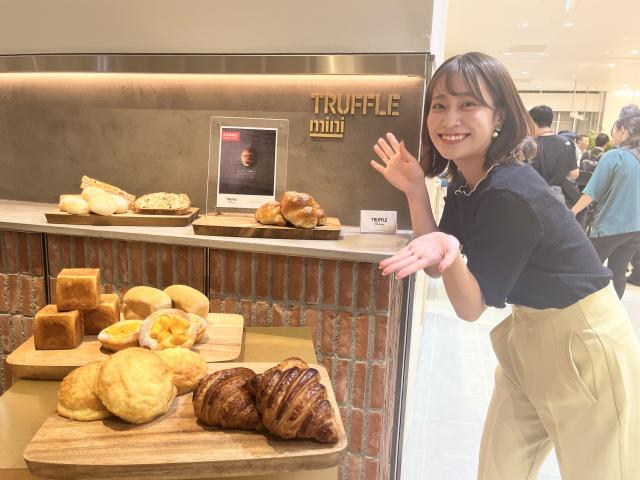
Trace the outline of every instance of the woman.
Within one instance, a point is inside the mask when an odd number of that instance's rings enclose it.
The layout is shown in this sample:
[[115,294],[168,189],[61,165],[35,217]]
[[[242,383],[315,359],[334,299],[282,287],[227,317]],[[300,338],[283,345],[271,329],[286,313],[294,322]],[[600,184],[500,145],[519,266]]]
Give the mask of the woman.
[[565,207],[557,201],[543,179],[529,166],[520,163],[530,146],[526,138],[532,131],[530,120],[510,76],[500,62],[484,54],[470,53],[449,59],[435,73],[426,93],[426,127],[423,166],[427,177],[449,172],[453,178],[440,224],[435,225],[420,165],[390,133],[373,148],[383,163],[372,162],[372,166],[408,197],[415,239],[394,256],[380,263],[384,274],[395,273],[398,279],[424,268],[431,277],[442,275],[446,292],[458,316],[474,322],[488,306],[502,307],[512,302],[512,314],[490,333],[499,364],[481,445],[478,479],[532,480],[551,447],[555,445],[563,480],[636,479],[635,455],[640,447],[640,348],[628,318],[610,283],[610,273],[602,266],[591,243]]
[[627,268],[634,255],[640,248],[640,109],[634,105],[629,105],[623,109],[612,130],[612,142],[619,147],[603,154],[591,178],[584,189],[583,194],[571,210],[576,215],[594,201],[597,205],[590,232],[591,240],[601,261],[608,259],[607,265],[613,273],[613,281],[617,294],[621,298],[625,292]]

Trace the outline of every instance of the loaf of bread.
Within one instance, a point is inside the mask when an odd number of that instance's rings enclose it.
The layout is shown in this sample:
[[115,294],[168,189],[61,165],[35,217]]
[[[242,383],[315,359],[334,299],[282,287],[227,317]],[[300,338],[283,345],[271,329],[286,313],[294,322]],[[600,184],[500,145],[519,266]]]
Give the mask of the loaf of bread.
[[105,192],[119,196],[125,199],[127,203],[128,207],[133,203],[135,199],[134,195],[130,194],[119,188],[109,184],[89,177],[85,175],[82,177],[80,186],[83,191],[88,188],[91,187],[97,188]]
[[111,195],[107,194],[99,194],[91,196],[88,204],[89,206],[89,210],[94,213],[105,216],[113,215],[116,211],[116,204]]
[[100,302],[100,273],[99,269],[84,268],[68,268],[61,271],[58,275],[56,281],[56,304],[59,311],[82,310],[92,310],[97,309]]
[[97,196],[109,195],[107,193],[107,192],[96,187],[88,187],[84,189],[83,189],[81,194],[81,198],[85,200],[88,204],[89,203],[91,199]]
[[138,214],[183,215],[189,212],[191,207],[191,201],[188,195],[184,193],[180,194],[160,192],[140,196],[133,204],[133,211]]
[[72,349],[81,343],[83,335],[83,325],[80,312],[76,310],[63,312],[59,311],[56,305],[48,305],[36,313],[34,321],[34,342],[36,350],[55,350]]
[[121,308],[119,296],[116,294],[100,294],[100,302],[97,308],[93,310],[88,310],[83,312],[84,331],[85,335],[97,335],[104,329],[120,320],[120,312]]
[[128,211],[129,207],[130,204],[124,198],[114,194],[110,195],[114,202],[115,208],[115,212],[113,213],[120,214],[125,213]]
[[319,222],[319,218],[318,205],[313,198],[309,194],[290,191],[284,193],[280,201],[280,210],[283,217],[294,226],[302,228],[313,228],[317,226]]
[[187,313],[193,313],[204,319],[206,319],[209,312],[209,301],[208,297],[196,289],[185,285],[172,285],[164,289],[164,292],[172,299],[173,308],[181,310]]
[[72,214],[89,214],[89,204],[83,199],[79,196],[73,195],[61,195],[59,205],[59,209],[64,212]]
[[257,209],[255,216],[256,221],[262,224],[269,225],[274,225],[285,226],[287,222],[282,215],[280,209],[280,202],[275,201],[271,201],[264,204]]
[[161,290],[147,286],[138,286],[132,288],[126,292],[123,298],[123,309],[124,319],[139,319],[144,320],[152,313],[158,310],[172,308],[172,301],[170,296]]

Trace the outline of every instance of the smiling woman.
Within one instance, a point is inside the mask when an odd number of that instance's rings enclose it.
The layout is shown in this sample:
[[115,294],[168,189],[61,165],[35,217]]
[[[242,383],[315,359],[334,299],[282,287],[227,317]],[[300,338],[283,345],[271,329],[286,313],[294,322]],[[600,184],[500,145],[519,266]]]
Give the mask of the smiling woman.
[[[531,166],[520,162],[536,152],[527,136],[533,131],[531,121],[507,71],[499,61],[478,52],[449,58],[435,73],[426,94],[426,132],[422,166],[390,132],[373,147],[383,164],[372,162],[372,167],[407,196],[415,239],[395,255],[379,264],[385,274],[395,273],[398,279],[422,269],[432,276],[442,275],[447,295],[460,319],[475,321],[488,306],[502,308],[510,302],[513,313],[490,333],[499,365],[480,450],[479,480],[533,479],[551,447],[555,446],[563,478],[571,480],[630,479],[637,477],[631,452],[640,448],[640,347],[625,311],[610,283],[611,273],[602,266],[591,243],[564,204],[558,201],[544,180]],[[452,179],[440,223],[436,226],[423,176],[449,175]]]

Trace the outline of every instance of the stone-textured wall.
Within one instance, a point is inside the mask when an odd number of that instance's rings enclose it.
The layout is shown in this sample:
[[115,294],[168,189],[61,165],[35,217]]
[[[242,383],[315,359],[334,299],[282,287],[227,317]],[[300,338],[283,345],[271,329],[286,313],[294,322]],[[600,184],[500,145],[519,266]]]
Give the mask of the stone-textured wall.
[[241,313],[247,326],[310,326],[318,361],[326,367],[330,375],[349,441],[349,448],[340,467],[340,479],[385,480],[389,478],[389,464],[394,413],[401,297],[403,284],[381,274],[376,264],[274,255],[92,238],[46,235],[44,244],[41,235],[0,231],[0,328],[2,345],[0,393],[12,384],[12,378],[4,366],[6,356],[32,334],[33,315],[45,304],[45,273],[42,247],[46,244],[47,270],[51,301],[55,300],[55,278],[63,267],[100,267],[103,292],[123,293],[132,286],[144,284],[162,288],[174,283],[188,284],[208,294],[211,301],[211,311]]

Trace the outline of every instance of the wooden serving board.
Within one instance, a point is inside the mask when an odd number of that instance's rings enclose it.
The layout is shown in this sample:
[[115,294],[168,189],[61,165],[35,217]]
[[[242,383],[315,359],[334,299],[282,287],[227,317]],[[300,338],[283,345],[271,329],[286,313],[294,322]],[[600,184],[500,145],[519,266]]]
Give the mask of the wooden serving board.
[[130,213],[116,214],[108,216],[97,215],[93,213],[85,214],[71,214],[57,210],[45,212],[47,223],[79,225],[110,226],[164,226],[169,227],[186,226],[193,222],[198,216],[199,209],[193,206],[188,214],[182,215],[151,215]]
[[[332,445],[306,440],[282,440],[253,431],[225,430],[200,424],[193,413],[192,394],[185,394],[176,399],[167,414],[147,424],[133,425],[116,418],[90,422],[77,422],[52,413],[25,449],[24,458],[32,473],[46,478],[69,479],[180,479],[254,475],[327,468],[337,465],[347,445],[346,436],[327,372],[322,366],[312,365],[319,371],[335,413],[339,432],[339,441]],[[246,367],[260,373],[274,365],[273,363],[237,363],[209,365],[210,372],[233,367]]]
[[[93,361],[106,359],[113,353],[102,348],[100,343],[95,335],[84,337],[84,341],[77,348],[66,350],[35,350],[33,335],[7,357],[7,363],[11,366],[11,370],[15,378],[61,379],[74,369]],[[209,324],[203,341],[192,348],[201,353],[206,362],[218,362],[234,360],[239,356],[241,351],[244,321],[242,315],[213,313],[209,315],[207,320]]]
[[298,239],[315,240],[334,240],[339,238],[341,226],[340,221],[336,218],[329,217],[325,225],[311,229],[265,225],[258,223],[255,219],[253,214],[223,214],[208,214],[199,218],[192,224],[195,234],[201,235],[245,237],[256,238]]

